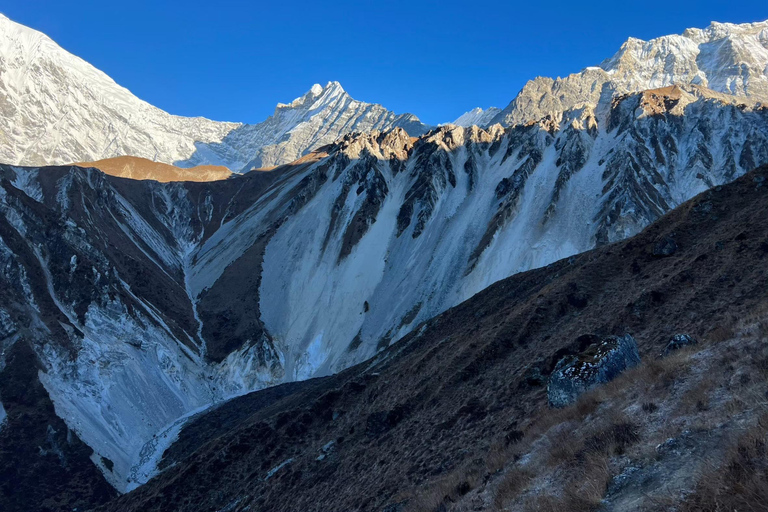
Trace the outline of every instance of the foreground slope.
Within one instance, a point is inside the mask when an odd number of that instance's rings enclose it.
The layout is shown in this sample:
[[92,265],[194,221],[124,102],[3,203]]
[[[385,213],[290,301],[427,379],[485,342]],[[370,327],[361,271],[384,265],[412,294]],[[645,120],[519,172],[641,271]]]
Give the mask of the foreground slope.
[[[515,510],[558,505],[561,510],[587,510],[603,499],[608,510],[652,509],[660,504],[708,507],[685,496],[703,497],[696,474],[728,464],[728,444],[756,423],[764,409],[752,405],[754,392],[765,385],[766,330],[750,322],[765,322],[768,315],[768,224],[768,168],[763,168],[729,184],[704,193],[677,208],[637,236],[505,279],[426,323],[371,360],[333,376],[258,392],[234,400],[192,421],[164,457],[165,472],[137,490],[119,498],[102,510],[447,510],[483,510],[498,506]],[[548,408],[544,381],[561,356],[577,351],[592,339],[588,334],[632,333],[639,345],[644,366],[606,391],[557,414]],[[568,466],[586,479],[598,478],[582,457],[604,454],[606,463],[595,491],[568,484]],[[658,359],[671,335],[685,332],[699,339],[700,347],[668,359]],[[533,475],[513,479],[497,501],[499,482],[511,480],[510,470],[538,471],[525,460],[548,459],[539,484]],[[580,451],[593,435],[608,444]],[[658,252],[658,245],[673,239],[676,251]],[[514,502],[531,486],[531,503]],[[637,446],[659,452],[648,459]],[[609,488],[612,477],[626,473],[619,483]],[[559,483],[573,487],[565,496]],[[649,488],[635,487],[644,480],[652,483]],[[654,448],[669,437],[668,448]],[[709,460],[697,455],[708,450]]]

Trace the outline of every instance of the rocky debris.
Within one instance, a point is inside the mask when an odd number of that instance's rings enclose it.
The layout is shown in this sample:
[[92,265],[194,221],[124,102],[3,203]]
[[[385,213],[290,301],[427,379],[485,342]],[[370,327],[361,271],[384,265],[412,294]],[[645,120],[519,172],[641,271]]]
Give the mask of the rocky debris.
[[691,336],[687,334],[675,334],[670,340],[666,346],[663,352],[663,356],[666,356],[673,352],[678,350],[686,346],[689,346],[697,344],[697,340]]
[[675,241],[671,238],[663,238],[655,243],[653,249],[652,254],[657,257],[665,257],[673,255],[677,250],[677,245]]
[[320,455],[316,458],[317,461],[321,461],[325,459],[335,450],[336,446],[336,440],[332,440],[327,443],[321,447],[320,451]]
[[[663,488],[669,497],[675,493],[682,502],[690,490],[702,465],[707,467],[723,453],[725,429],[721,427],[711,430],[684,430],[676,437],[670,437],[655,447],[655,458],[650,461],[630,460],[627,466],[609,482],[605,495],[602,500],[600,510],[608,511],[637,510],[638,496],[649,497]],[[677,506],[669,509],[680,510]]]
[[551,407],[564,407],[571,404],[583,393],[599,385],[611,381],[624,371],[639,364],[640,358],[636,341],[631,335],[627,334],[621,336],[608,336],[598,343],[591,345],[584,351],[577,355],[566,356],[558,362],[549,378],[547,386],[548,401]]

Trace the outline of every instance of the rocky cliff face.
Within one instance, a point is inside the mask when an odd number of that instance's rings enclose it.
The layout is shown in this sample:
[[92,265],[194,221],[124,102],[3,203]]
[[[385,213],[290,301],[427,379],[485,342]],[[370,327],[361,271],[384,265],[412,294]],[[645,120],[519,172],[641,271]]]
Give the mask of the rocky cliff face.
[[0,14],[0,162],[18,165],[48,165],[92,161],[121,156],[133,156],[185,167],[197,165],[223,165],[236,172],[293,161],[312,149],[331,142],[340,135],[354,131],[402,127],[419,136],[428,129],[411,114],[397,115],[378,105],[355,101],[335,81],[324,87],[316,85],[305,95],[291,103],[278,105],[274,115],[262,123],[252,125],[218,122],[202,118],[189,118],[171,115],[141,100],[88,63],[64,50],[43,34],[16,23]]
[[556,79],[539,77],[527,83],[515,99],[488,124],[499,123],[506,126],[535,121],[549,114],[575,108],[581,104],[596,105],[610,103],[612,96],[671,86],[697,85],[719,92],[737,96],[745,96],[757,101],[768,102],[768,21],[745,24],[713,23],[706,29],[688,29],[681,35],[670,35],[646,41],[634,38],[628,39],[616,54],[596,67],[589,67],[579,73]]

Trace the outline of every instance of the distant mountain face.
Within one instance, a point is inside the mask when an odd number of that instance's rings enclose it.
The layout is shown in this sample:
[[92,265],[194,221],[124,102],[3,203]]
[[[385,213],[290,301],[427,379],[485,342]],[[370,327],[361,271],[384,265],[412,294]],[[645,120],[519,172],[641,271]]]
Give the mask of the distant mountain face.
[[589,67],[579,73],[556,79],[540,77],[528,82],[515,99],[488,124],[498,123],[507,126],[535,121],[553,112],[572,109],[582,104],[594,105],[610,103],[611,96],[676,85],[698,85],[717,92],[750,98],[755,101],[768,102],[768,21],[746,24],[712,23],[707,29],[688,29],[681,35],[669,35],[646,41],[634,38],[628,39],[616,54],[596,67]]
[[615,55],[599,64],[563,78],[538,77],[528,82],[506,108],[473,109],[459,117],[452,123],[461,126],[477,125],[485,128],[496,123],[506,126],[535,122],[547,115],[572,109],[584,104],[594,107],[601,103],[608,104],[613,96],[672,86],[697,85],[714,91],[768,103],[768,21],[744,24],[713,23],[706,29],[688,29],[681,35],[669,35],[646,41],[630,37]]
[[256,125],[216,122],[201,118],[188,118],[171,115],[139,99],[88,63],[64,50],[44,34],[16,23],[0,14],[0,162],[17,165],[48,165],[100,160],[120,156],[134,156],[185,167],[200,165],[223,165],[237,172],[289,162],[345,133],[402,127],[417,137],[428,128],[411,114],[396,115],[380,106],[353,100],[336,81],[323,87],[316,85],[306,94],[289,104],[280,104],[272,117]]
[[494,107],[490,107],[484,110],[481,108],[477,107],[465,113],[451,123],[458,126],[464,126],[466,127],[475,125],[481,127],[487,127],[498,115],[501,111],[501,109]]
[[356,132],[368,132],[374,130],[388,130],[398,127],[405,129],[412,137],[426,133],[428,127],[420,122],[416,116],[409,114],[396,115],[379,105],[360,102],[353,99],[344,90],[338,82],[329,82],[324,88],[317,84],[303,96],[288,104],[278,104],[273,115],[264,122],[254,125],[244,125],[232,131],[220,142],[196,144],[196,151],[188,160],[175,163],[181,166],[212,164],[226,165],[237,171],[243,172],[256,168],[270,167],[291,162],[301,157],[309,150],[331,143],[344,134]]

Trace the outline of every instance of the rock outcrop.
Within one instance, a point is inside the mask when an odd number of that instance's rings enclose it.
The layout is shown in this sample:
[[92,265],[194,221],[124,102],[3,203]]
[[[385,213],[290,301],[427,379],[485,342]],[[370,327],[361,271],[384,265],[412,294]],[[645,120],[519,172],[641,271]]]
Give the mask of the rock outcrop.
[[586,350],[576,355],[567,356],[558,361],[547,383],[547,390],[548,400],[551,407],[564,407],[573,403],[583,393],[601,384],[609,382],[626,370],[639,364],[640,358],[636,341],[631,335],[626,334],[622,336],[608,336],[599,342],[589,346]]
[[684,347],[688,346],[697,345],[697,340],[693,337],[687,334],[676,334],[670,339],[665,348],[662,355],[666,356]]

